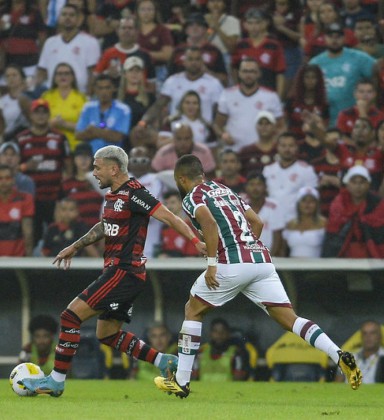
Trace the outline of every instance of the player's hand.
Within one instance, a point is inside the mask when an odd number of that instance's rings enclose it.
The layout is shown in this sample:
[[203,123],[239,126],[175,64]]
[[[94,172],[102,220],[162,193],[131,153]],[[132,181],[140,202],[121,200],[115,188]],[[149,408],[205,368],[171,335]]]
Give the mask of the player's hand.
[[207,287],[211,290],[214,290],[218,288],[219,287],[219,283],[216,278],[217,266],[208,266],[208,267],[205,274],[205,279]]
[[201,242],[196,243],[195,248],[196,246],[196,248],[199,252],[201,254],[204,256],[208,255],[207,254],[207,250],[206,245],[205,243],[200,241]]
[[[53,266],[54,265],[56,264],[57,268],[62,268],[66,270],[70,268],[71,262],[72,257],[76,254],[77,250],[72,246],[74,245],[71,245],[61,250],[53,262]],[[61,263],[63,260],[63,267],[61,267]]]

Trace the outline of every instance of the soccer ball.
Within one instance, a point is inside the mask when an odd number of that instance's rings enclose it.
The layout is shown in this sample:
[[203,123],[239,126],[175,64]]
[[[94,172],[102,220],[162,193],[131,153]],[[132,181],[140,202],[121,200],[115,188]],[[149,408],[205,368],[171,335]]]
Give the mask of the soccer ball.
[[9,379],[10,385],[13,390],[17,395],[22,396],[33,396],[38,395],[26,389],[23,385],[17,382],[21,380],[27,378],[32,378],[36,379],[44,377],[44,373],[38,365],[31,363],[21,363],[14,368],[11,373]]

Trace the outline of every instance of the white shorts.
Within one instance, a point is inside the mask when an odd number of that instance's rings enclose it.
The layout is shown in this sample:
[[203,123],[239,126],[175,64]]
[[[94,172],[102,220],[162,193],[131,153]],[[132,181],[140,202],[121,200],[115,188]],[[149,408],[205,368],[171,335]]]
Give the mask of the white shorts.
[[242,293],[253,302],[267,312],[267,306],[283,306],[290,307],[292,306],[286,292],[276,271],[273,263],[239,263],[237,264],[218,264],[216,278],[220,285],[216,290],[210,290],[207,286],[205,280],[205,271],[200,275],[193,285],[190,292],[192,296],[211,306],[215,307],[222,306],[233,299],[240,293]]

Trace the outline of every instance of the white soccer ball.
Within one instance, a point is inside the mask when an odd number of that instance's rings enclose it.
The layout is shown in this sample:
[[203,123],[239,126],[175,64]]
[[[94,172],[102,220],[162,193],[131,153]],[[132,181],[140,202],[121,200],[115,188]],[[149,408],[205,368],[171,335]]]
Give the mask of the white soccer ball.
[[44,373],[38,365],[31,363],[21,363],[14,368],[11,373],[9,379],[11,387],[16,394],[20,396],[33,396],[38,395],[26,389],[23,385],[18,383],[18,382],[26,378],[32,378],[36,379],[44,377]]

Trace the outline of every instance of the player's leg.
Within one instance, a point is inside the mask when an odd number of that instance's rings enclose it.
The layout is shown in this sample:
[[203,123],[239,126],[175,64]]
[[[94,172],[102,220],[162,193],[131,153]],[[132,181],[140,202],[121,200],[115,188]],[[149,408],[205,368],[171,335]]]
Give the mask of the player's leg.
[[[160,369],[162,377],[170,377],[176,371],[178,359],[176,355],[166,354],[162,353],[153,348],[130,332],[121,330],[123,321],[129,321],[129,318],[125,317],[126,312],[123,311],[111,312],[101,315],[97,323],[96,335],[100,342],[132,357],[153,364]],[[112,317],[121,318],[116,319]]]
[[348,380],[353,390],[357,390],[362,381],[362,375],[360,370],[357,366],[353,355],[348,352],[343,352],[328,336],[319,326],[312,321],[298,316],[295,313],[292,308],[274,306],[276,307],[267,307],[269,315],[274,319],[284,328],[291,331],[305,340],[312,346],[326,353],[340,368]]
[[357,389],[361,382],[361,373],[355,364],[353,356],[348,353],[342,352],[340,348],[326,335],[318,325],[307,319],[297,316],[293,309],[291,304],[273,264],[256,264],[256,270],[255,281],[250,283],[243,293],[255,303],[261,307],[277,322],[285,329],[294,333],[305,340],[312,346],[326,353],[344,371],[348,371],[348,379],[353,389]]
[[55,397],[60,396],[64,390],[64,382],[74,356],[79,346],[80,338],[80,327],[82,322],[96,315],[98,312],[93,309],[84,301],[76,297],[61,314],[60,319],[60,327],[59,340],[55,352],[54,368],[49,376],[39,379],[27,379],[22,382],[28,389],[39,394],[48,394]]
[[194,360],[199,350],[201,341],[202,323],[203,316],[213,308],[207,303],[202,301],[191,295],[185,307],[185,319],[180,330],[178,340],[178,365],[176,373],[174,377],[169,379],[165,379],[160,377],[155,378],[155,384],[160,389],[174,394],[179,397],[184,398],[188,396],[190,391],[189,386]]

